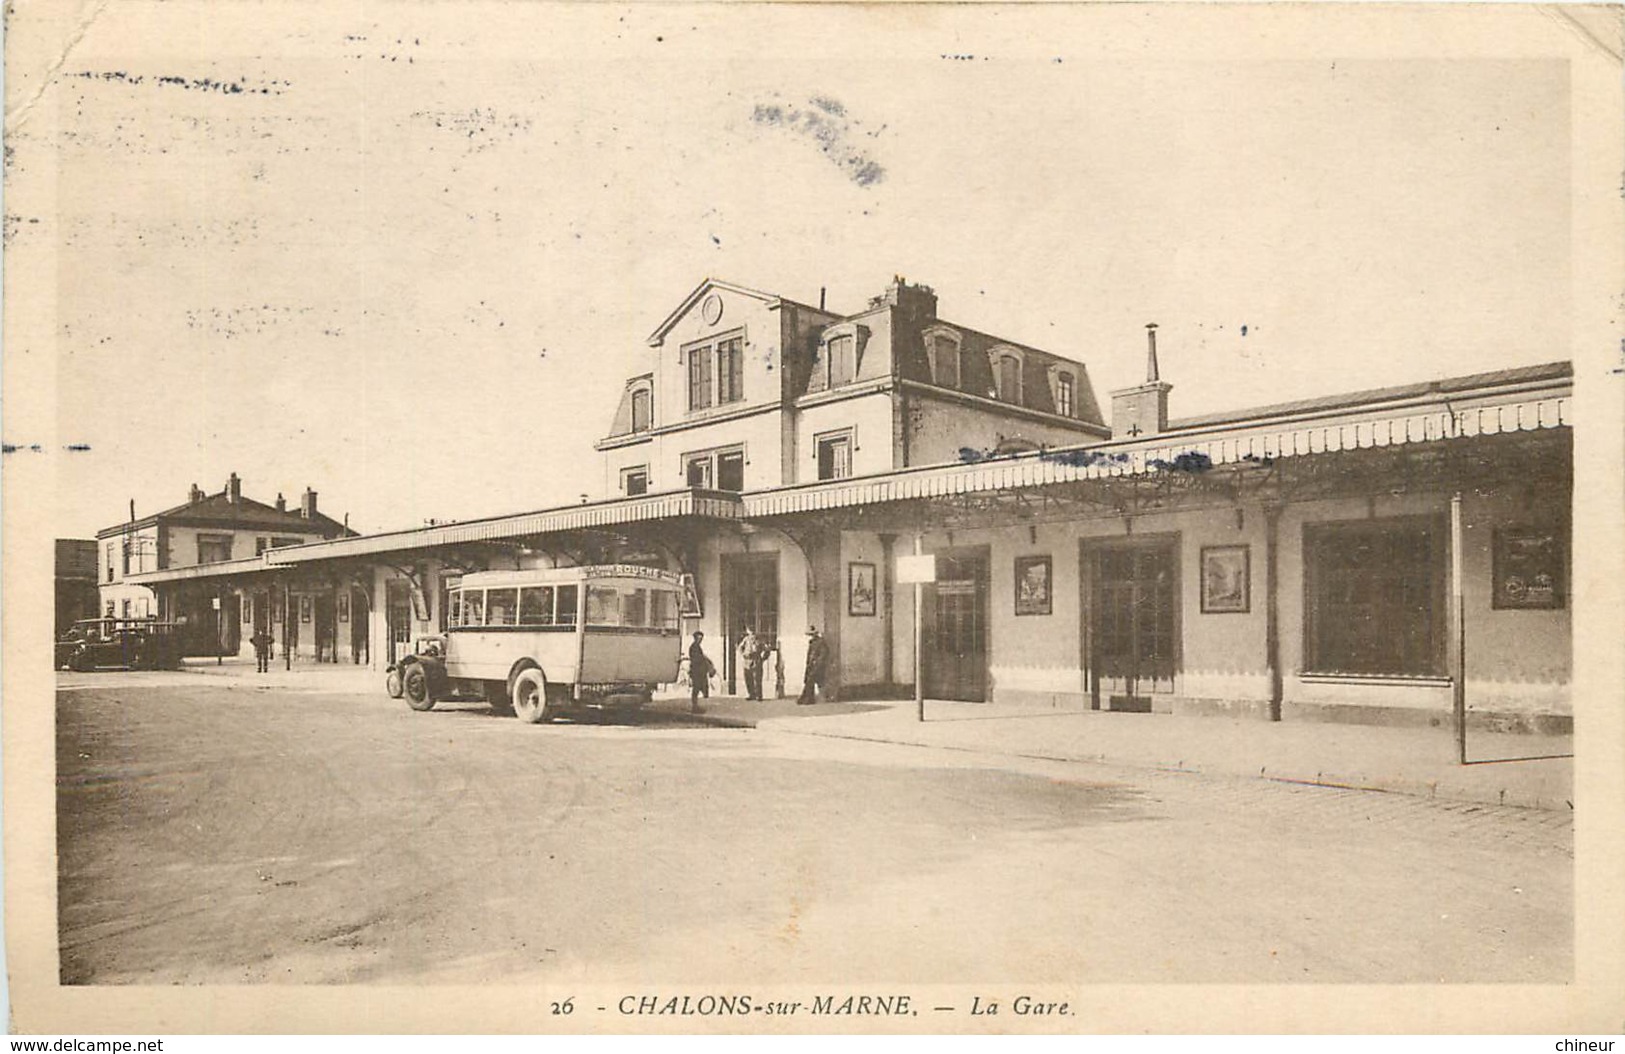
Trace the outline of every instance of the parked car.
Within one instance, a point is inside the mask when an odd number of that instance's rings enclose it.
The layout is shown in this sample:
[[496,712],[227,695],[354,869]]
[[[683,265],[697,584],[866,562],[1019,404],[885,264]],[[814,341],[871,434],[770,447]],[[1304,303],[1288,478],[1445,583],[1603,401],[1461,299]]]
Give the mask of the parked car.
[[55,668],[87,671],[102,668],[142,669],[176,669],[180,667],[180,639],[177,624],[151,619],[100,618],[77,621],[55,645]]

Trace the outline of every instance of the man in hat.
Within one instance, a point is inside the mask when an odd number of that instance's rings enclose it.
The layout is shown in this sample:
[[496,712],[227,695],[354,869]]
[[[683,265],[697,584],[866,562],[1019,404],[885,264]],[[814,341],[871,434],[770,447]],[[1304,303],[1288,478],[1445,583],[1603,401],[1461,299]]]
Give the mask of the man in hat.
[[255,631],[250,640],[256,655],[257,667],[257,672],[262,673],[268,672],[272,646],[274,642],[272,636],[265,627],[259,626]]
[[758,701],[762,699],[762,685],[763,666],[767,651],[762,642],[754,633],[753,629],[747,626],[737,648],[738,663],[743,673],[747,700]]
[[702,649],[703,633],[697,630],[692,637],[692,642],[688,650],[692,713],[704,713],[703,708],[699,704],[699,698],[702,694],[709,700],[709,681],[713,665]]
[[817,702],[817,694],[823,692],[830,658],[830,650],[828,644],[820,634],[816,626],[811,626],[807,631],[809,639],[808,643],[804,676],[804,686],[798,701],[798,705],[812,705]]

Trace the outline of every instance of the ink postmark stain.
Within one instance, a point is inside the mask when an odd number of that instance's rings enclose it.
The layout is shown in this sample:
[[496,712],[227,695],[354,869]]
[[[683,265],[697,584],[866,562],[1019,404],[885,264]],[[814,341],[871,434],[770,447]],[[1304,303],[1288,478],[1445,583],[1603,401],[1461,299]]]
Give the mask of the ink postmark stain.
[[860,187],[868,188],[882,181],[886,174],[884,167],[865,149],[862,140],[878,138],[885,126],[870,131],[835,98],[814,95],[804,104],[779,101],[759,102],[753,107],[751,122],[762,128],[778,129],[807,140],[843,172],[847,178]]

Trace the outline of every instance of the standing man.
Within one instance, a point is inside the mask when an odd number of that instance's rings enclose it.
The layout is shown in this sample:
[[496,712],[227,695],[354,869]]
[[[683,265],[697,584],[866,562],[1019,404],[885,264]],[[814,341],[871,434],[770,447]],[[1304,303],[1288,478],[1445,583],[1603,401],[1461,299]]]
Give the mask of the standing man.
[[698,701],[702,694],[709,699],[709,680],[712,669],[712,665],[702,648],[703,632],[695,631],[688,651],[691,694],[691,713],[704,713]]
[[807,649],[803,691],[798,699],[798,705],[813,705],[817,700],[817,696],[824,688],[830,656],[830,648],[815,626],[808,629],[809,640]]
[[268,672],[273,639],[265,627],[261,626],[256,628],[255,632],[250,639],[256,655],[257,665],[257,672],[262,673]]
[[747,699],[759,701],[763,698],[762,691],[763,666],[766,654],[761,642],[751,628],[747,627],[737,649],[738,662],[743,670]]

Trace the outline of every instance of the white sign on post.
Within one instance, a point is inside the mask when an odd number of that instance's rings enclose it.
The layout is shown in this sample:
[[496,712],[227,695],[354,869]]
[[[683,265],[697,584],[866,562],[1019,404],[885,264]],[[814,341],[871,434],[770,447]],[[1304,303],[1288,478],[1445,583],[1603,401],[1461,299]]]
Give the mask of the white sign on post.
[[896,581],[901,584],[922,583],[931,583],[936,581],[935,554],[919,554],[917,555],[900,555],[897,559]]

